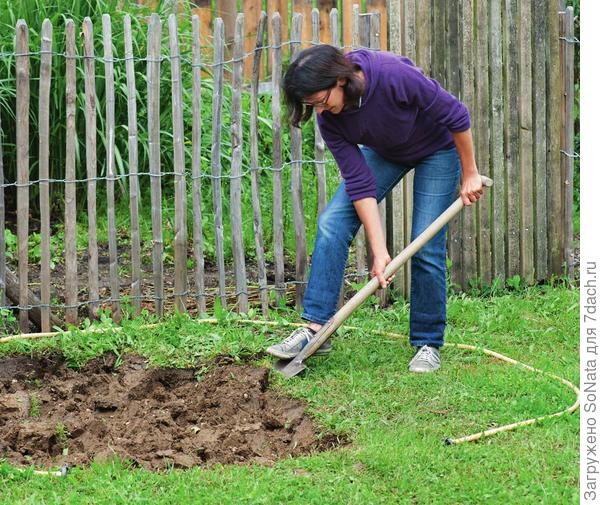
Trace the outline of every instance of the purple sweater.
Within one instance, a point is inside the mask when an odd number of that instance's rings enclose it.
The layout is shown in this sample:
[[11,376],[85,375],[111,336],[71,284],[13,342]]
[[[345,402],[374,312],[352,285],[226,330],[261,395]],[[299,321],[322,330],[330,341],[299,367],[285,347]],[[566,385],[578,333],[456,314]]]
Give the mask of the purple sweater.
[[337,162],[349,196],[352,201],[368,197],[376,197],[376,186],[374,177],[359,148],[359,144],[370,147],[381,156],[394,162],[412,164],[441,149],[447,149],[454,145],[451,133],[464,131],[470,128],[469,112],[465,105],[441,87],[438,82],[428,77],[408,58],[385,52],[375,52],[367,50],[357,50],[346,54],[349,59],[360,67],[365,76],[367,85],[360,108],[344,111],[338,114],[332,114],[326,111],[316,117],[322,136]]

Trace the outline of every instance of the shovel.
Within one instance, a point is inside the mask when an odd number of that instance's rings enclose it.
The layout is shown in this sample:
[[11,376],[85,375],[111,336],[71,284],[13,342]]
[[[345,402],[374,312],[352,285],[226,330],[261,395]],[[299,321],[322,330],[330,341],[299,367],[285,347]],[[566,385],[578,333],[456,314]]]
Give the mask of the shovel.
[[[362,303],[380,287],[378,277],[374,277],[361,289],[325,323],[298,355],[291,360],[279,360],[274,363],[274,368],[279,371],[288,379],[297,375],[304,370],[307,366],[304,362],[318,350],[321,346]],[[433,237],[454,217],[461,211],[464,205],[460,197],[388,264],[383,274],[386,279],[390,277]],[[481,176],[484,187],[492,187],[493,181],[485,176]]]

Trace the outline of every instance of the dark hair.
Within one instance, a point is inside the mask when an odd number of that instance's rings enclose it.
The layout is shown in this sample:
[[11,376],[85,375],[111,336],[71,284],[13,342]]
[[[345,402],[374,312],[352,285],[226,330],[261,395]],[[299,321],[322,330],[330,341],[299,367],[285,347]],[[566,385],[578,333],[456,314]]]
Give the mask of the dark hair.
[[351,106],[357,106],[361,95],[364,90],[364,83],[353,73],[360,68],[346,58],[342,51],[330,45],[318,45],[306,49],[300,52],[295,60],[289,65],[283,80],[283,88],[290,121],[292,125],[297,126],[302,122],[308,120],[311,116],[313,108],[302,103],[305,98],[317,92],[329,89],[336,85],[338,79],[345,78],[347,83],[343,86],[345,104]]

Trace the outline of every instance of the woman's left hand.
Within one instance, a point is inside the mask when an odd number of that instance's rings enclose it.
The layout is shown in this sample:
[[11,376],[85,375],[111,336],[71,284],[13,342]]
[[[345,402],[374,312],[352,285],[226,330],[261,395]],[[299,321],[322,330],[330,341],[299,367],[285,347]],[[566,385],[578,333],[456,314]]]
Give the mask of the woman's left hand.
[[477,201],[483,195],[483,183],[479,174],[476,170],[474,173],[468,175],[463,172],[460,195],[465,206],[469,206]]

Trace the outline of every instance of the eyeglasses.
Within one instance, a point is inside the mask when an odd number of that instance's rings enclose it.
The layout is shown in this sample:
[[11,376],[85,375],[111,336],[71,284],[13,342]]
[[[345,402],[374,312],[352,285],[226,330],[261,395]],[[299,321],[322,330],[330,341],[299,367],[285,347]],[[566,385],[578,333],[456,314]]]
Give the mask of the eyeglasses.
[[313,107],[328,107],[328,101],[333,87],[328,89],[325,96],[323,100],[316,102],[302,101],[302,104]]

